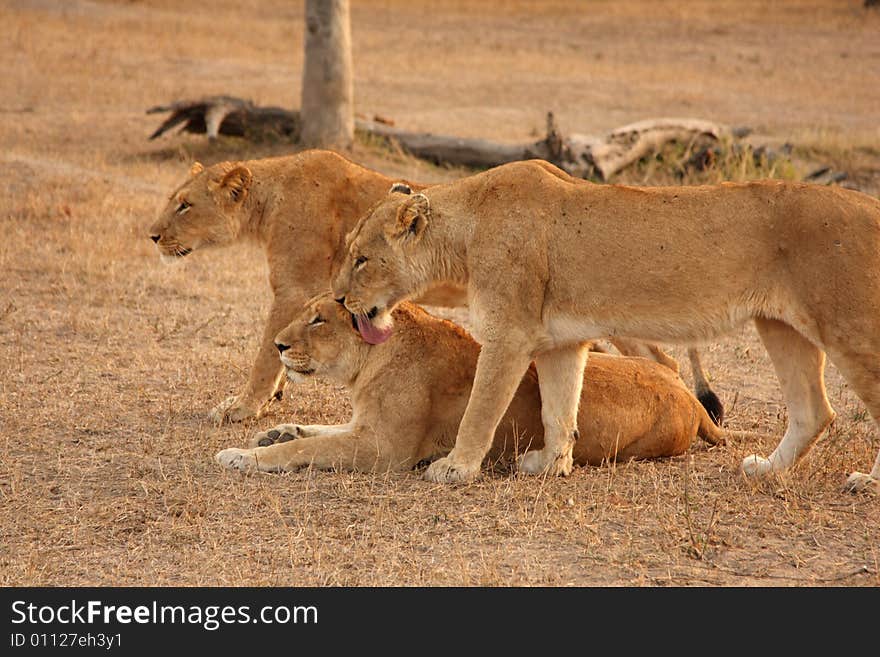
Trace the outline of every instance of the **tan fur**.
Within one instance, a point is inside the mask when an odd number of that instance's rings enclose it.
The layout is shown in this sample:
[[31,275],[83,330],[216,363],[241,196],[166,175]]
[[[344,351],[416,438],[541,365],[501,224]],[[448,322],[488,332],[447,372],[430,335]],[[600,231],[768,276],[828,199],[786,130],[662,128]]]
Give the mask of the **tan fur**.
[[[251,449],[228,449],[219,453],[216,460],[227,467],[268,471],[289,470],[307,466],[375,471],[410,469],[421,461],[445,455],[450,450],[470,394],[480,346],[461,329],[406,302],[393,311],[395,334],[388,342],[375,346],[365,343],[352,324],[352,315],[326,293],[310,302],[300,316],[277,336],[276,343],[286,347],[281,356],[291,378],[299,383],[318,375],[349,387],[354,414],[349,424],[334,426],[284,424],[254,435]],[[579,436],[573,448],[574,463],[595,465],[607,460],[672,456],[686,451],[695,435],[718,444],[726,434],[712,423],[704,409],[672,371],[646,359],[593,354],[587,367],[577,425]],[[532,366],[521,381],[508,409],[495,432],[490,458],[514,455],[528,447],[539,448],[544,444],[537,370]]]
[[[385,197],[395,180],[353,163],[333,152],[311,149],[291,156],[241,162],[222,162],[206,169],[199,163],[194,164],[187,180],[171,194],[168,202],[150,231],[165,262],[173,262],[188,254],[208,247],[228,245],[247,239],[257,241],[265,251],[273,300],[262,334],[259,350],[243,391],[219,404],[209,415],[216,421],[237,421],[260,415],[275,395],[281,393],[284,382],[273,339],[310,297],[327,289],[336,257],[341,255],[345,236],[364,212]],[[464,304],[463,288],[439,284],[417,299],[422,303],[451,306]],[[666,356],[657,350],[655,358],[661,361]],[[615,345],[625,353],[637,353],[619,345]],[[665,363],[676,369],[675,361]],[[189,205],[181,211],[181,201]],[[417,190],[424,186],[409,184]]]
[[[232,163],[225,162],[206,168],[195,164],[189,178],[175,190],[149,234],[158,238],[157,247],[166,261],[206,247],[227,245],[244,239],[254,240],[263,247],[269,267],[269,278],[273,299],[258,353],[243,392],[223,402],[210,413],[213,419],[237,421],[258,415],[283,385],[282,372],[273,340],[278,331],[285,327],[309,298],[327,288],[336,255],[340,250],[345,236],[359,216],[387,193],[394,181],[381,174],[361,167],[332,152],[313,150],[286,157]],[[445,302],[447,292],[439,288],[428,301]],[[191,206],[178,214],[182,201]]]
[[[777,371],[789,411],[790,424],[781,443],[768,459],[749,457],[742,466],[746,475],[762,475],[793,467],[834,418],[822,380],[825,351],[880,423],[880,200],[844,189],[775,181],[695,187],[640,188],[572,183],[548,171],[546,163],[518,162],[412,195],[391,194],[360,221],[346,240],[347,257],[334,283],[334,295],[345,298],[349,310],[374,309],[379,320],[401,301],[442,279],[467,286],[471,325],[482,346],[472,394],[452,453],[429,467],[426,477],[440,482],[473,479],[521,377],[534,358],[541,377],[546,446],[524,456],[520,464],[526,472],[566,474],[571,468],[571,439],[584,360],[578,343],[605,335],[672,343],[713,339],[754,319]],[[848,485],[852,490],[875,487],[880,471],[880,455],[870,475],[853,474]],[[356,271],[352,265],[356,257],[367,257],[367,264]]]

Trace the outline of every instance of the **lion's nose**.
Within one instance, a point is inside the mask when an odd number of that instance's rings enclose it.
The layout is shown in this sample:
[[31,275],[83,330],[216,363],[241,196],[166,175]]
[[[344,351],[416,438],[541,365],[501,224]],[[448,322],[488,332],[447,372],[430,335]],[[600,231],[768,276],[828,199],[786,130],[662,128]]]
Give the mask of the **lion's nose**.
[[279,352],[280,353],[282,353],[291,347],[288,345],[281,343],[276,342],[275,344]]
[[154,243],[157,243],[160,239],[160,235],[151,235],[150,238]]
[[345,304],[346,297],[344,296],[338,298],[336,298],[335,301],[340,304],[343,305]]

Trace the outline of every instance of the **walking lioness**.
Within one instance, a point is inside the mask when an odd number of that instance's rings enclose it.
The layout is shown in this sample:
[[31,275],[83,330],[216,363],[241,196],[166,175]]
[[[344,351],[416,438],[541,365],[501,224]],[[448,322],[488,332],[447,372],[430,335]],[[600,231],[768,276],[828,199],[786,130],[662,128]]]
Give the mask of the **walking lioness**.
[[[282,370],[273,341],[274,336],[286,326],[308,299],[327,288],[335,256],[341,248],[345,236],[363,212],[385,195],[393,181],[380,173],[364,168],[330,151],[308,150],[291,156],[236,162],[222,162],[207,168],[195,163],[187,180],[174,190],[161,214],[148,231],[163,260],[174,263],[193,252],[246,240],[260,244],[265,251],[273,299],[258,352],[247,381],[240,393],[221,402],[208,415],[216,421],[238,421],[259,415],[283,385]],[[445,290],[437,290],[433,303],[445,302]]]
[[[664,342],[711,340],[753,319],[774,364],[788,408],[789,425],[781,442],[768,459],[750,455],[742,464],[746,475],[762,475],[794,466],[835,417],[825,394],[823,374],[826,352],[878,422],[880,408],[880,200],[839,188],[773,181],[694,187],[635,188],[566,182],[532,161],[509,164],[416,194],[394,192],[362,218],[346,239],[347,256],[334,281],[334,296],[357,316],[362,334],[385,339],[393,328],[391,310],[401,301],[442,279],[466,285],[472,331],[482,345],[473,390],[452,452],[429,467],[425,477],[442,482],[471,480],[476,475],[498,424],[531,360],[535,361],[541,391],[545,446],[522,455],[519,466],[527,473],[567,474],[572,466],[572,448],[586,355],[579,342],[608,335]],[[870,474],[852,473],[846,482],[849,490],[877,489],[880,472],[880,456]]]
[[[348,424],[333,426],[285,424],[255,435],[252,449],[225,449],[215,459],[225,467],[267,471],[290,470],[306,466],[376,471],[409,469],[420,462],[449,452],[470,394],[480,346],[461,329],[447,321],[436,318],[413,304],[403,303],[394,310],[395,336],[387,342],[373,346],[359,335],[355,318],[327,293],[311,301],[297,318],[275,338],[289,378],[298,383],[322,376],[349,387],[354,415]],[[715,444],[728,434],[713,424],[706,411],[671,370],[644,358],[624,358],[600,354],[590,357],[577,424],[579,435],[572,450],[575,464],[598,464],[605,460],[671,456],[685,452],[695,435]],[[522,379],[505,416],[495,431],[492,456],[512,455],[528,446],[542,446],[541,400],[535,369],[531,368]]]

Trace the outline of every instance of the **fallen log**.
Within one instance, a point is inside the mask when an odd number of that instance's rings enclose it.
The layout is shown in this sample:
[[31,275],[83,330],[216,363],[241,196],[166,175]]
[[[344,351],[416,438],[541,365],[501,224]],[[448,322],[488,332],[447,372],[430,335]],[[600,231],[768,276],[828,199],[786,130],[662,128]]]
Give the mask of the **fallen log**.
[[524,144],[510,144],[474,138],[466,138],[444,135],[406,131],[384,123],[368,120],[360,120],[356,122],[356,129],[369,135],[386,139],[394,142],[414,156],[440,164],[452,164],[477,168],[489,168],[502,164],[526,159],[539,158],[551,161],[557,160],[558,156],[551,144],[552,139],[550,130],[545,140]]
[[847,179],[848,175],[845,171],[834,171],[831,166],[823,166],[806,175],[803,179],[804,181],[827,185],[839,183]]
[[715,143],[727,136],[744,136],[748,132],[744,129],[732,130],[723,125],[698,119],[678,118],[665,118],[645,120],[618,128],[602,137],[574,134],[562,137],[550,112],[547,119],[547,135],[543,140],[521,144],[510,144],[427,133],[416,133],[369,121],[358,123],[358,128],[369,134],[393,140],[413,155],[436,162],[486,168],[518,160],[538,158],[550,161],[572,175],[580,177],[596,177],[604,181],[643,158],[658,152],[670,142],[680,142],[692,147],[696,142],[708,140]]
[[642,121],[618,128],[599,140],[592,137],[580,138],[576,134],[569,138],[573,154],[578,154],[581,159],[595,167],[602,179],[606,180],[616,173],[646,157],[660,151],[666,145],[673,142],[685,144],[688,148],[692,148],[701,140],[715,142],[732,135],[731,130],[723,125],[698,119],[680,118],[662,118]]
[[[644,120],[618,128],[602,136],[572,134],[565,137],[559,130],[552,113],[548,113],[546,136],[539,141],[515,144],[403,130],[382,118],[356,120],[356,129],[360,132],[394,142],[415,156],[438,163],[487,168],[518,160],[538,158],[550,161],[574,176],[607,180],[625,168],[659,151],[670,142],[684,143],[689,148],[702,147],[703,151],[728,136],[741,137],[748,133],[747,129],[731,129],[718,123],[692,118],[663,118]],[[207,134],[210,140],[222,134],[256,139],[271,133],[298,139],[300,123],[298,112],[275,107],[258,107],[249,101],[227,96],[216,96],[194,101],[182,101],[152,108],[147,113],[170,112],[170,116],[149,137],[155,139],[179,125],[182,131]]]
[[171,112],[170,116],[150,135],[149,139],[153,140],[180,125],[180,131],[207,135],[211,141],[220,134],[241,137],[256,141],[272,136],[283,136],[298,142],[301,128],[300,113],[277,107],[257,107],[250,101],[228,96],[213,96],[194,101],[187,100],[174,102],[163,106],[156,106],[147,110],[147,114]]

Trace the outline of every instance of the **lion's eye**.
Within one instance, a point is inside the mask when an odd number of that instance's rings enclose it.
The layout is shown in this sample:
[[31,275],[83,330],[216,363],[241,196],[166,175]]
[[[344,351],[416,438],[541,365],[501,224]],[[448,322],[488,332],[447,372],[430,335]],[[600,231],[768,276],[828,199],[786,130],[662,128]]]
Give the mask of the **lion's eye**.
[[319,314],[312,319],[309,323],[310,326],[317,326],[325,323],[325,321]]
[[358,269],[362,268],[367,261],[367,257],[363,256],[359,256],[355,261],[354,266],[357,270]]
[[176,210],[177,215],[178,214],[182,214],[186,212],[191,206],[191,204],[185,201],[181,201],[179,205]]

